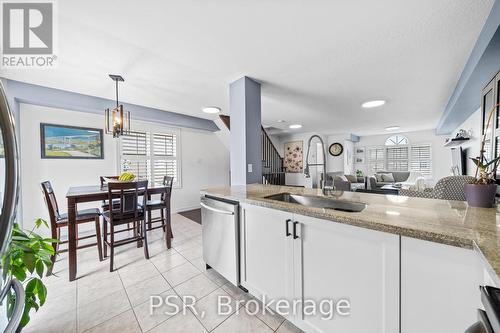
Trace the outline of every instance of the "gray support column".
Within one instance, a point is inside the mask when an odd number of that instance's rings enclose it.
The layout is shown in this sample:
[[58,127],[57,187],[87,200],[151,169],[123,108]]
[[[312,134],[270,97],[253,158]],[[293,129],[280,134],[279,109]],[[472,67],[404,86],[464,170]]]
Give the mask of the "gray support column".
[[259,83],[247,77],[243,77],[230,84],[230,146],[230,157],[231,185],[243,185],[255,183],[262,183],[261,123],[261,87]]

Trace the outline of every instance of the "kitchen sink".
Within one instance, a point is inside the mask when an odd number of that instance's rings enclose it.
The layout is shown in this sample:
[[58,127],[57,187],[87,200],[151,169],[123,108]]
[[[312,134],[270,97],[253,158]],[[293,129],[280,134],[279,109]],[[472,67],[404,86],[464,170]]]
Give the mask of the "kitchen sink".
[[350,212],[361,212],[366,208],[367,204],[360,202],[354,202],[334,199],[326,198],[327,197],[311,196],[301,195],[289,193],[281,193],[265,197],[267,199],[290,203],[299,204],[305,206],[320,208],[331,209],[339,211]]

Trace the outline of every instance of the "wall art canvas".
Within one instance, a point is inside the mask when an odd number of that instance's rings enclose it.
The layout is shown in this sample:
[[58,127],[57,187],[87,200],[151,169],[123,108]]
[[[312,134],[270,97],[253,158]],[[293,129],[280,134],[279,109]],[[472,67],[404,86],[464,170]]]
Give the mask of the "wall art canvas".
[[295,141],[293,142],[288,142],[284,144],[284,162],[285,172],[290,173],[303,173],[303,141]]
[[41,147],[41,157],[45,159],[103,159],[103,133],[102,129],[79,127],[40,123]]

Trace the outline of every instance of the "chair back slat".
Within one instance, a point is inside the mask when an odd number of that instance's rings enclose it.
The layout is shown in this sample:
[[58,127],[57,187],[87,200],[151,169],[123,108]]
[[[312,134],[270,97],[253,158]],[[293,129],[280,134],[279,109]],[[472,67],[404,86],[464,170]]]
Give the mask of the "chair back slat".
[[41,183],[42,192],[44,196],[44,200],[48,209],[51,226],[55,231],[57,222],[60,218],[60,214],[55,194],[52,186],[50,181],[45,181]]
[[[138,218],[141,212],[139,206],[139,197],[142,196],[142,204],[145,208],[147,195],[148,181],[120,182],[108,182],[108,199],[111,221],[115,220],[136,219]],[[114,206],[113,199],[119,199],[118,208]]]
[[174,178],[169,176],[164,176],[163,185],[165,188],[165,192],[162,192],[161,195],[161,200],[163,203],[167,203],[169,204],[170,202],[172,191],[173,182]]

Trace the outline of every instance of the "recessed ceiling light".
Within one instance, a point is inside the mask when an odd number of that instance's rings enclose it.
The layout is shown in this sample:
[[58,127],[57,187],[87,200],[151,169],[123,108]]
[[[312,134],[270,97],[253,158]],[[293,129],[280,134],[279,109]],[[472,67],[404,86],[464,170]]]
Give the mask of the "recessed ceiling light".
[[385,100],[379,99],[377,100],[372,100],[364,102],[361,106],[364,108],[373,108],[381,106],[385,104],[386,102]]
[[202,108],[202,111],[209,114],[216,114],[220,112],[222,110],[219,107],[211,106],[207,107]]
[[398,126],[388,126],[390,127],[386,127],[385,130],[388,131],[393,131],[398,130],[401,128]]
[[302,128],[302,125],[300,124],[293,124],[288,126],[290,127],[288,128],[293,129],[298,129]]
[[286,121],[281,119],[276,121],[279,123],[285,123]]
[[396,211],[388,210],[386,212],[387,215],[398,216],[400,215],[400,212]]

